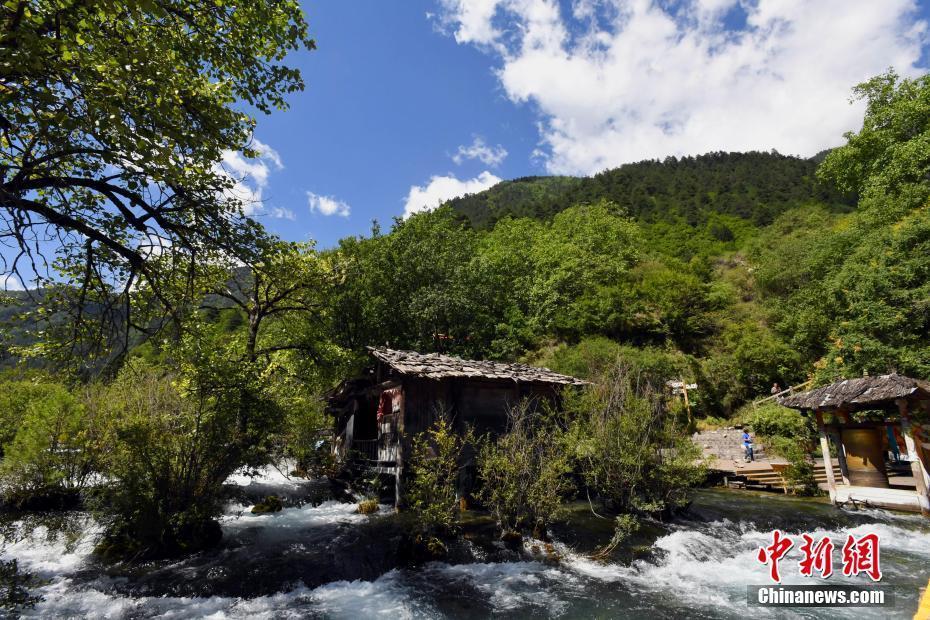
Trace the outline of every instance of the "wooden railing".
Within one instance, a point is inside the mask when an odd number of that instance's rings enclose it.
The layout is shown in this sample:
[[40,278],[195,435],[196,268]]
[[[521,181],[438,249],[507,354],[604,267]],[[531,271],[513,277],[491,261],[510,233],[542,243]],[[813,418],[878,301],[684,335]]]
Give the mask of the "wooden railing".
[[814,380],[809,380],[805,382],[788,388],[770,396],[752,401],[752,405],[754,409],[763,403],[777,399],[784,396],[789,395],[801,390],[802,388],[806,388],[812,384]]
[[363,440],[353,440],[350,452],[354,459],[376,463],[392,463],[396,461],[397,455],[397,444],[383,439]]
[[378,439],[373,440],[353,440],[350,452],[353,458],[361,460],[374,461],[378,460]]

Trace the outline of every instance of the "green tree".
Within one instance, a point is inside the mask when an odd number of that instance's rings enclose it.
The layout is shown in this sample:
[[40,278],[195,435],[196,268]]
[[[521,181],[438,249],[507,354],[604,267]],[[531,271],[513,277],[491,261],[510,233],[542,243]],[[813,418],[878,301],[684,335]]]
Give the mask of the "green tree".
[[[95,305],[94,317],[80,324],[87,329],[143,329],[151,326],[132,318],[128,296],[142,280],[158,292],[169,263],[151,264],[168,246],[189,260],[210,261],[225,254],[249,261],[262,228],[246,217],[245,198],[235,191],[236,180],[218,165],[226,153],[240,151],[247,157],[258,157],[262,146],[250,140],[255,121],[248,111],[264,112],[285,107],[285,96],[304,87],[298,71],[282,63],[287,52],[314,46],[298,2],[291,0],[271,3],[258,1],[208,2],[186,0],[62,2],[55,0],[13,0],[0,7],[0,168],[0,234],[18,248],[18,255],[4,255],[2,273],[20,273],[28,283],[33,274],[21,271],[24,264],[44,265],[43,250],[57,251],[59,276],[36,274],[62,283],[78,317]],[[45,243],[50,231],[54,244]]]
[[339,248],[327,256],[333,264],[338,284],[331,300],[337,342],[358,351],[367,345],[382,345],[389,342],[394,347],[422,350],[443,350],[461,354],[476,354],[481,344],[471,339],[475,308],[469,301],[465,267],[473,254],[478,235],[447,207],[429,212],[416,214],[405,220],[397,220],[390,235],[377,234],[368,239],[350,238],[341,242]]
[[622,278],[637,259],[641,252],[639,230],[633,222],[619,213],[615,205],[605,202],[594,205],[584,205],[570,208],[557,214],[532,249],[532,258],[535,270],[533,282],[530,289],[531,319],[537,332],[574,337],[586,332],[586,326],[590,324],[589,309],[600,305],[593,299],[603,295],[605,289]]
[[860,209],[871,211],[873,217],[895,218],[925,204],[930,188],[927,172],[930,167],[930,77],[926,75],[913,79],[902,79],[892,69],[885,73],[860,84],[853,89],[854,99],[866,101],[866,110],[861,131],[845,133],[847,144],[830,152],[817,171],[820,177],[837,185],[841,190],[857,193],[860,197]]
[[926,336],[930,327],[926,304],[928,293],[930,226],[928,211],[930,164],[926,146],[930,137],[930,77],[912,79],[902,79],[890,71],[855,87],[854,96],[866,102],[866,112],[861,131],[847,133],[847,144],[828,153],[817,173],[824,179],[860,196],[857,212],[837,219],[811,210],[788,214],[761,238],[753,253],[760,282],[779,330],[807,362],[814,362],[818,380],[894,371],[921,376],[930,374],[930,350]]
[[772,403],[765,403],[747,414],[744,421],[764,442],[769,449],[790,461],[784,475],[787,483],[794,494],[813,495],[819,492],[815,478],[814,464],[812,456],[816,434],[812,420],[794,409],[788,409]]
[[249,365],[210,351],[189,351],[178,371],[168,371],[134,361],[127,364],[115,381],[101,389],[94,401],[98,413],[113,421],[115,438],[106,463],[107,483],[97,495],[96,510],[106,529],[102,551],[111,557],[160,556],[185,553],[211,546],[220,540],[221,532],[215,519],[221,511],[222,484],[239,466],[265,464],[272,447],[271,440],[283,417],[273,400],[267,397],[259,377]]
[[570,428],[569,444],[578,469],[587,487],[605,507],[617,513],[666,515],[684,506],[688,501],[690,490],[703,480],[704,470],[698,463],[699,450],[691,441],[686,429],[666,410],[664,399],[646,384],[638,382],[626,366],[619,364],[610,369],[594,387],[567,400],[566,407],[573,422]]

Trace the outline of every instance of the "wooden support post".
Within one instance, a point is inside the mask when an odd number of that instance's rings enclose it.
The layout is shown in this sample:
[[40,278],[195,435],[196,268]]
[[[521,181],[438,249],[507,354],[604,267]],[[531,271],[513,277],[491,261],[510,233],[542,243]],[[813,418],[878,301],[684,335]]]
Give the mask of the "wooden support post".
[[837,450],[837,456],[844,485],[850,485],[848,467],[846,459],[845,448],[842,441],[841,433],[837,430],[832,430],[828,433],[830,437],[832,437]]
[[832,459],[829,446],[829,442],[825,430],[822,413],[817,411],[816,416],[825,470],[831,502],[835,503],[837,495],[836,483],[832,466]]
[[903,399],[898,399],[896,403],[900,412],[902,434],[905,440],[906,447],[911,464],[912,474],[915,480],[915,485],[921,512],[925,516],[930,516],[930,497],[928,497],[928,475],[921,443],[910,423],[908,413],[907,402]]
[[682,387],[684,402],[688,417],[688,421],[690,425],[692,418],[690,405],[687,388],[687,382],[683,378],[682,383]]
[[400,511],[405,505],[403,482],[404,458],[404,439],[405,435],[404,431],[406,414],[407,396],[407,391],[401,388],[400,401],[400,410],[396,413],[394,423],[394,440],[396,445],[395,462],[395,511]]
[[399,463],[399,458],[398,463],[395,468],[395,511],[401,511],[403,496],[402,473],[403,468]]

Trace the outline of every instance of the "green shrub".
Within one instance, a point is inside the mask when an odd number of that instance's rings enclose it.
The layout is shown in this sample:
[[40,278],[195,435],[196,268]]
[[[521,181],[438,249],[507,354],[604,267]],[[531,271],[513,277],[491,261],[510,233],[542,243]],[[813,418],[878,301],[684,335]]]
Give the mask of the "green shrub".
[[570,463],[562,444],[562,433],[557,425],[546,423],[542,414],[532,411],[529,403],[525,401],[509,412],[508,432],[483,446],[478,459],[478,475],[481,485],[480,498],[493,514],[502,532],[532,532],[537,538],[544,538],[548,525],[561,509],[564,496],[572,488],[567,476],[570,471]]
[[50,389],[47,382],[17,380],[5,380],[0,382],[0,456],[2,456],[7,445],[13,441],[18,430],[32,403],[45,398]]
[[587,486],[607,508],[618,513],[666,514],[688,504],[691,489],[703,480],[704,470],[698,463],[700,451],[677,420],[666,411],[664,399],[647,385],[636,381],[627,366],[617,366],[607,373],[596,385],[577,396],[568,395],[566,406],[574,420],[570,430],[569,441],[578,470]]
[[115,440],[108,459],[108,485],[98,498],[97,511],[107,528],[101,551],[114,556],[158,556],[182,554],[214,545],[222,536],[216,518],[222,510],[222,484],[239,466],[258,466],[268,461],[268,440],[280,418],[273,402],[264,399],[259,379],[252,374],[248,365],[216,360],[183,366],[181,372],[169,372],[137,362],[128,364],[114,382],[100,392],[96,404],[115,424]]
[[454,532],[457,524],[459,480],[466,450],[472,450],[475,442],[471,431],[461,434],[455,432],[444,415],[439,415],[433,426],[414,440],[410,463],[411,481],[408,494],[409,507],[415,519],[421,540],[432,549],[442,547],[440,539]]
[[750,411],[746,412],[743,416],[743,421],[758,435],[765,437],[808,438],[812,428],[808,419],[796,410],[783,407],[773,403],[765,403]]
[[4,403],[16,409],[7,410],[6,418],[18,418],[13,436],[3,448],[3,459],[0,468],[4,498],[10,503],[21,507],[32,506],[58,505],[63,501],[73,501],[101,470],[103,456],[107,448],[109,431],[106,422],[97,415],[63,386],[51,383],[8,383],[0,389],[7,388]]
[[691,358],[683,354],[654,347],[645,347],[639,348],[621,344],[602,336],[587,337],[574,345],[563,344],[553,348],[533,362],[548,367],[558,372],[587,379],[596,379],[609,372],[619,364],[624,365],[640,381],[658,387],[663,386],[666,380],[690,377]]
[[592,557],[599,560],[607,560],[616,548],[627,540],[638,531],[640,524],[636,517],[630,514],[621,514],[615,518],[614,532],[610,541],[604,546],[596,551]]

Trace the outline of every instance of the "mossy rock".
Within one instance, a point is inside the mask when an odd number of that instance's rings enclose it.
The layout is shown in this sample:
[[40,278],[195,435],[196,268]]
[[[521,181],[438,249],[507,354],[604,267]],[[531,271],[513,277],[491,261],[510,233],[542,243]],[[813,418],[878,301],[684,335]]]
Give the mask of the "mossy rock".
[[520,532],[513,530],[508,530],[501,533],[500,539],[508,549],[518,549],[522,547],[523,536]]
[[283,508],[283,502],[276,496],[267,496],[263,501],[253,506],[251,512],[254,514],[262,514],[280,512]]
[[359,502],[357,510],[358,514],[371,514],[377,512],[379,509],[378,499],[369,499]]
[[95,546],[94,554],[107,563],[130,560],[151,560],[163,558],[180,557],[215,547],[222,539],[223,535],[221,525],[214,519],[203,519],[185,520],[180,523],[176,523],[160,528],[156,527],[142,531],[132,528],[109,533]]

